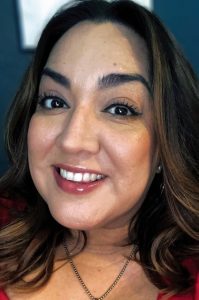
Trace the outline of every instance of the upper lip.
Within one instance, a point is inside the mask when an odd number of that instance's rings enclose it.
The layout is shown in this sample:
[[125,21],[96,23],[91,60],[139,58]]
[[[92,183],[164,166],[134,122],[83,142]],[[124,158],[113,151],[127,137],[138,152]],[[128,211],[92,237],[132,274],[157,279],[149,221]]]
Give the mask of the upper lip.
[[97,171],[92,169],[88,169],[84,167],[77,167],[64,164],[56,164],[55,167],[57,169],[63,169],[70,172],[77,173],[83,173],[81,174],[87,173],[99,175],[99,174],[105,176],[106,176],[105,174],[100,171]]

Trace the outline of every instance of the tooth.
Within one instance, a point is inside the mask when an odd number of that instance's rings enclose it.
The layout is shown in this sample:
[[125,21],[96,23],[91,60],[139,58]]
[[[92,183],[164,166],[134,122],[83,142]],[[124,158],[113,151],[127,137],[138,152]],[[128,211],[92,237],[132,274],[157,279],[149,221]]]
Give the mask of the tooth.
[[84,182],[90,182],[102,179],[104,176],[100,174],[96,174],[84,173],[76,173],[70,172],[60,168],[60,175],[64,178],[71,181],[79,182],[83,181]]
[[90,180],[93,181],[95,181],[97,179],[97,175],[95,174],[91,174],[90,176]]
[[63,169],[60,169],[60,174],[63,178],[64,170]]
[[60,169],[60,175],[64,178],[66,178],[66,174],[67,174],[66,170],[62,169]]
[[69,180],[73,181],[74,175],[74,173],[72,172],[65,172],[67,173],[65,178],[68,180]]
[[83,182],[89,182],[90,180],[90,174],[88,173],[84,173],[83,176]]
[[81,182],[82,181],[82,177],[83,177],[82,173],[75,173],[74,176],[73,180],[76,182]]

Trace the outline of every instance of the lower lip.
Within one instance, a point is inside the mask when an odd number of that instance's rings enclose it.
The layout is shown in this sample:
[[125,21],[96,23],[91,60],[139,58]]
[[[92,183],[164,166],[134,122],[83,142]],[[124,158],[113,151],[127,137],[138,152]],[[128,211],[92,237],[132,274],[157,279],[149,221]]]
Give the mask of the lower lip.
[[61,177],[57,170],[54,170],[54,175],[58,186],[65,192],[73,194],[83,194],[88,193],[92,191],[103,183],[105,179],[101,179],[93,182],[86,182],[86,183],[70,181],[65,179]]

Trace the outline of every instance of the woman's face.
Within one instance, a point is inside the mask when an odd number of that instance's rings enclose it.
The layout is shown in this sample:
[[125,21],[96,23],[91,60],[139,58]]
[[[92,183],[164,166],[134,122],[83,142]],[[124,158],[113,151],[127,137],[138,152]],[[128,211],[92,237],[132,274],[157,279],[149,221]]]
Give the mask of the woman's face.
[[28,134],[28,147],[29,165],[32,178],[37,189],[48,205],[52,215],[58,222],[67,227],[84,230],[112,226],[122,226],[126,224],[139,208],[145,197],[154,176],[158,161],[157,149],[153,132],[153,116],[150,95],[147,85],[149,79],[148,70],[147,51],[144,42],[136,33],[121,25],[109,23],[97,24],[85,22],[74,27],[64,34],[54,47],[44,69],[39,88],[39,98],[37,108],[30,122]]

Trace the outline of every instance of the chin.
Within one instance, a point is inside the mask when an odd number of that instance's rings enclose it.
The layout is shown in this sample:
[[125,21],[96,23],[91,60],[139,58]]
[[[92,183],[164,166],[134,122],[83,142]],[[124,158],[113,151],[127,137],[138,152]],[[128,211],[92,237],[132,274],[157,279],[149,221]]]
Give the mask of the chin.
[[73,230],[84,230],[86,231],[95,229],[100,228],[105,224],[101,218],[100,220],[94,217],[94,215],[88,217],[80,215],[78,217],[77,214],[74,218],[74,214],[60,214],[60,212],[54,212],[50,210],[50,212],[53,218],[61,225],[66,228]]

